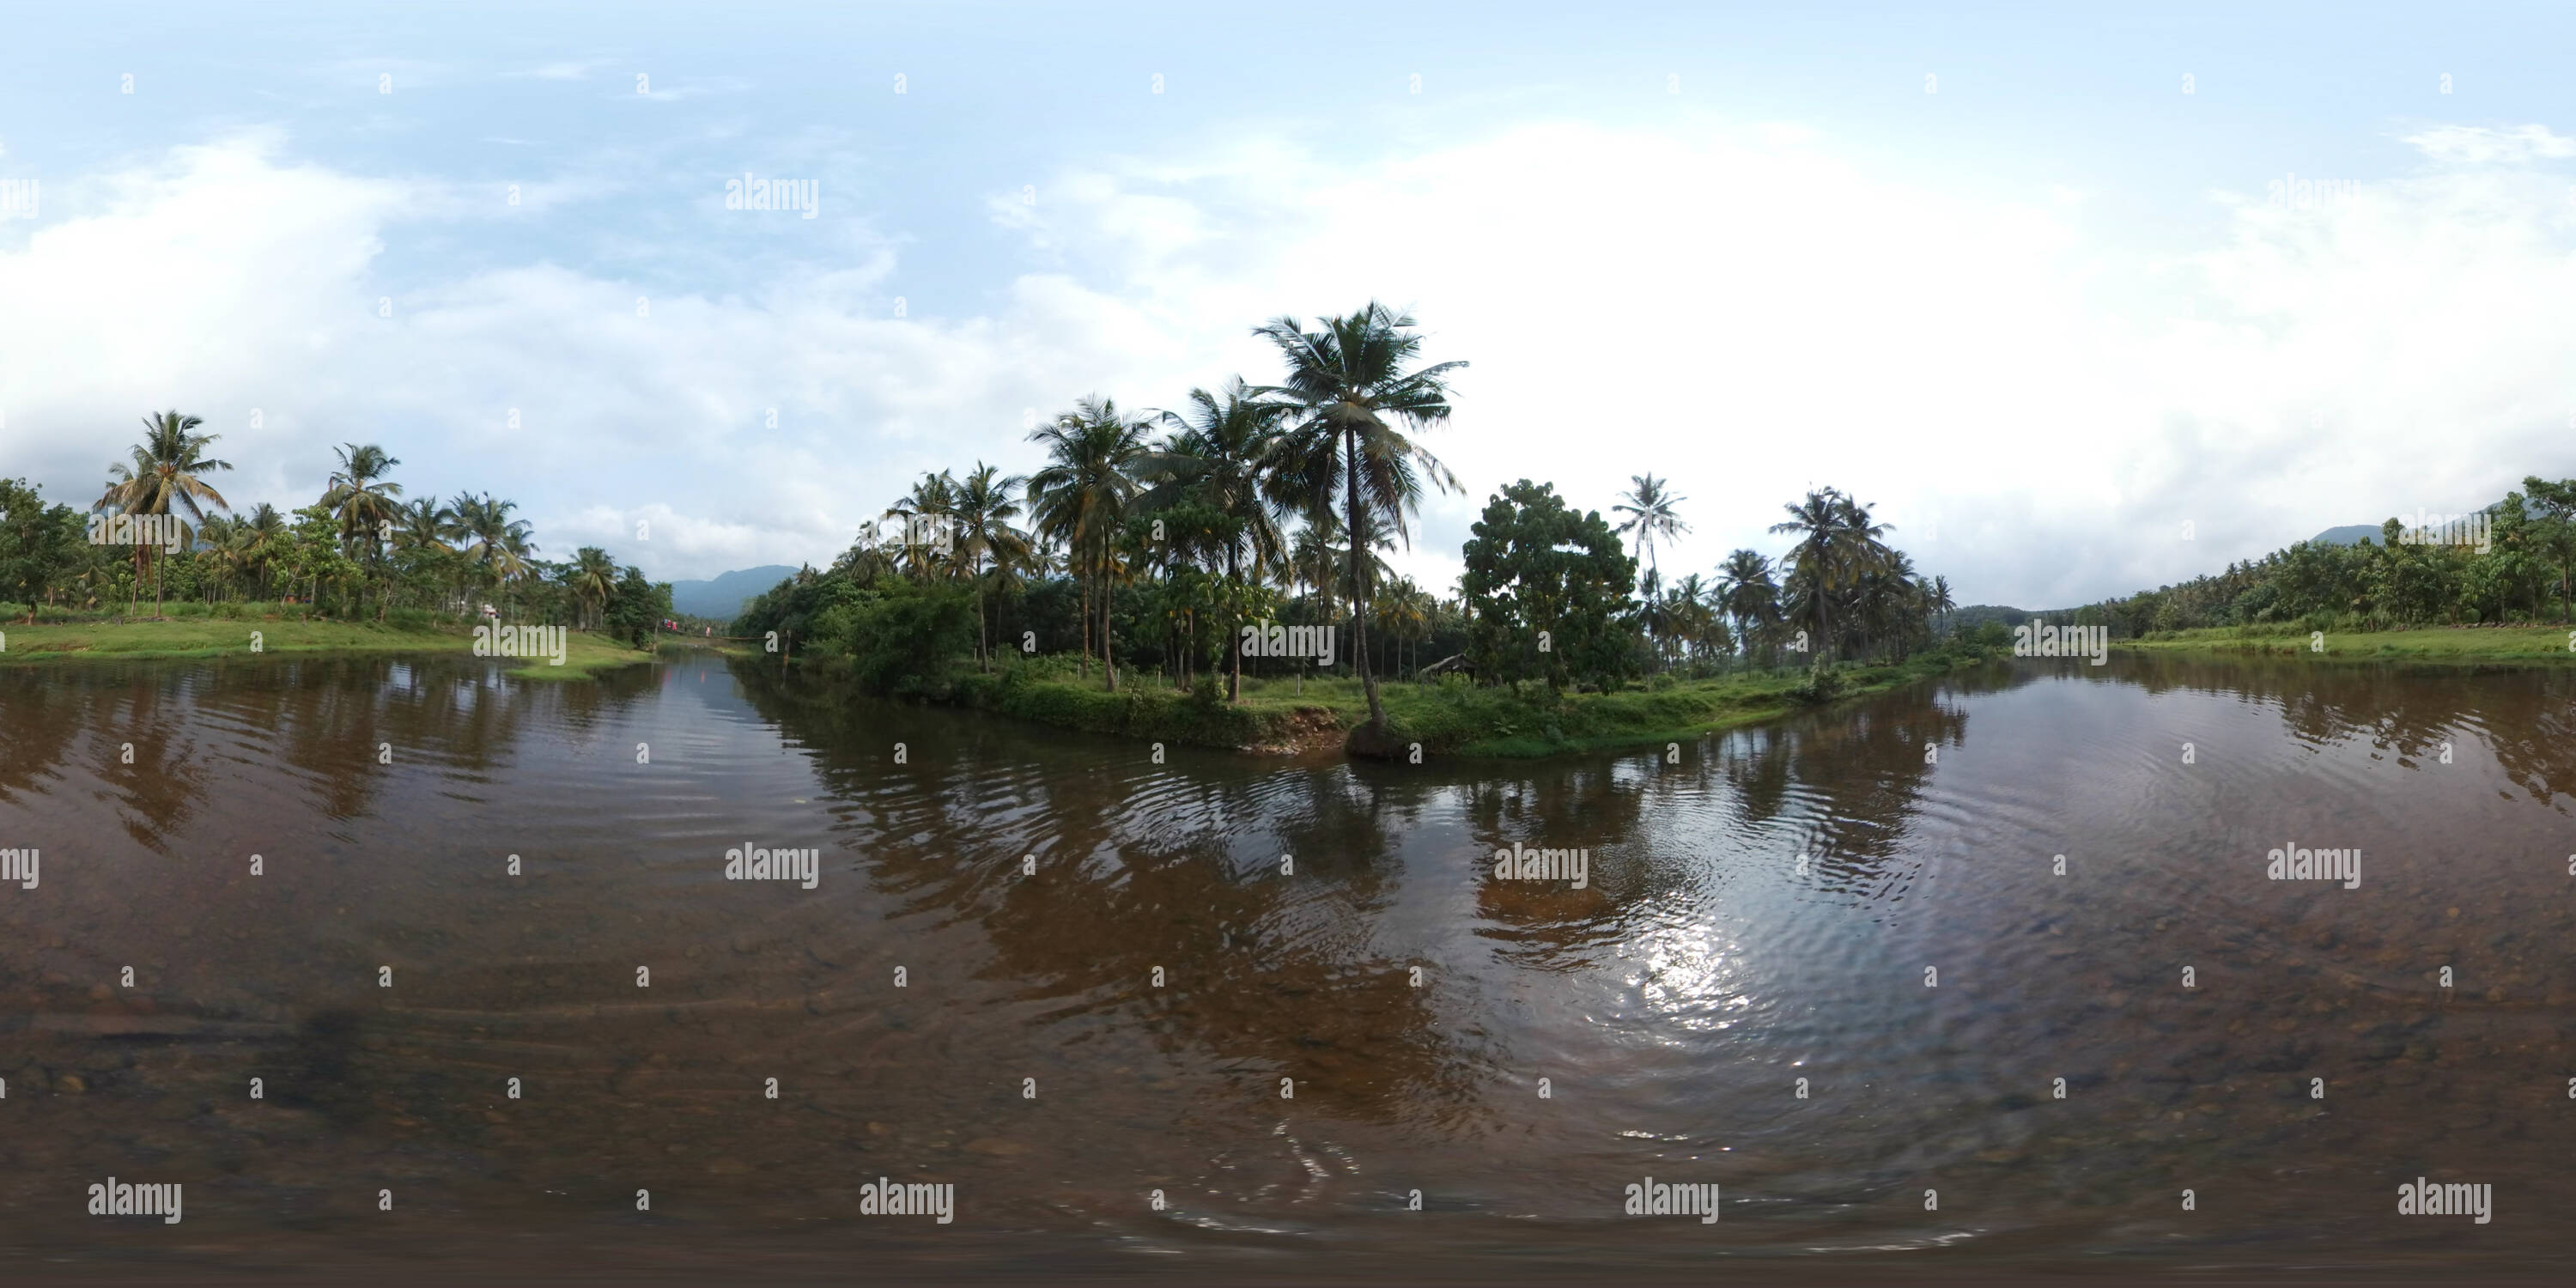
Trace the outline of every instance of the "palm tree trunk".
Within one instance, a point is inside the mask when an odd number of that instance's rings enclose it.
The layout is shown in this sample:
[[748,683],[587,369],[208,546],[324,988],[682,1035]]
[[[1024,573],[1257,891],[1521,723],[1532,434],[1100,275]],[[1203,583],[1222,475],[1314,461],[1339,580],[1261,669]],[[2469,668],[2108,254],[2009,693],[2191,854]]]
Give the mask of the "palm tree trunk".
[[[1232,703],[1240,703],[1241,681],[1241,621],[1229,620],[1227,624],[1228,634],[1227,646],[1231,664],[1228,700]],[[1228,545],[1228,581],[1235,591],[1234,602],[1239,605],[1242,599],[1242,589],[1235,547]]]
[[1387,724],[1375,677],[1367,659],[1365,636],[1365,601],[1360,569],[1367,542],[1365,530],[1361,525],[1356,430],[1346,430],[1346,485],[1347,531],[1351,552],[1350,561],[1353,645],[1352,652],[1370,712],[1370,723],[1382,732]]
[[1100,630],[1106,691],[1114,693],[1117,689],[1117,677],[1112,654],[1111,623],[1111,612],[1113,595],[1108,574],[1107,562],[1104,558],[1102,572]]

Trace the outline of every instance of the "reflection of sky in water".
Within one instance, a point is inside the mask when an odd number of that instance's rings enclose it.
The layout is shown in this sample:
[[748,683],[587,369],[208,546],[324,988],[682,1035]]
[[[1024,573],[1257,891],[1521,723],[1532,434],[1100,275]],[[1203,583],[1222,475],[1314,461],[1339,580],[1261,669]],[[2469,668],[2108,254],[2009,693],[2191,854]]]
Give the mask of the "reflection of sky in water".
[[[24,1167],[0,1175],[0,1203],[46,1204],[38,1177],[106,1168],[105,1142],[152,1152],[211,1190],[189,1225],[248,1249],[304,1238],[280,1214],[397,1171],[479,1222],[541,1238],[584,1227],[638,1173],[662,1175],[701,1229],[752,1230],[774,1217],[881,1252],[904,1236],[832,1223],[848,1175],[931,1173],[960,1183],[969,1258],[1152,1246],[1186,1259],[1323,1243],[1348,1255],[1516,1247],[1497,1213],[1523,1214],[1529,1242],[1628,1265],[1701,1265],[1711,1250],[1921,1248],[1976,1230],[1981,1247],[2294,1260],[2413,1248],[2423,1229],[2375,1218],[2382,1177],[2473,1165],[2538,1211],[2562,1196],[2563,1123],[2529,1110],[2576,999],[2564,889],[2576,678],[2141,663],[1966,677],[1699,743],[1679,766],[1649,754],[1412,768],[1292,764],[1178,747],[1162,766],[1114,740],[780,687],[768,671],[695,663],[583,685],[529,685],[455,658],[366,663],[0,671],[0,843],[44,846],[43,890],[0,893],[0,1020],[28,1020],[0,1053]],[[1612,1220],[1618,1185],[1645,1176],[1724,1181],[1742,1206],[1711,1234]],[[2348,837],[2370,855],[2360,891],[2289,888],[2258,877],[2266,846]],[[816,892],[723,882],[721,851],[748,838],[824,849]],[[1514,843],[1589,849],[1588,885],[1491,880],[1491,850]],[[27,1227],[0,1242],[75,1258],[122,1246],[99,1226]],[[545,1088],[541,1105],[511,1107],[475,1093],[505,1067]],[[2183,1226],[2161,1211],[2183,1177],[2228,1197]],[[2481,1248],[2557,1256],[2540,1227],[2496,1226]],[[290,1091],[245,1118],[235,1086],[254,1067]],[[1383,1217],[1417,1186],[1445,1218],[1393,1230]],[[2325,1113],[2292,1094],[2314,1070],[2336,1087]],[[742,1086],[776,1068],[791,1095],[775,1107]],[[144,978],[133,997],[90,990],[127,963]],[[1935,1219],[1912,1202],[1931,1176],[1956,1198]],[[2425,982],[2436,957],[2469,982],[2445,995]],[[1148,1185],[1176,1197],[1161,1217],[1136,1205]],[[68,1073],[89,1090],[20,1099]],[[89,1025],[135,1029],[110,1052]]]

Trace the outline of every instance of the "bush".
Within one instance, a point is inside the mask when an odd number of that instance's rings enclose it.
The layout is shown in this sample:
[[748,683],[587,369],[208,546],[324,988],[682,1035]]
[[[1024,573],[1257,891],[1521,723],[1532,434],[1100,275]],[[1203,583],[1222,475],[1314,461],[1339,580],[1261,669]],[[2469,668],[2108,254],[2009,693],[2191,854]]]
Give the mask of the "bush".
[[428,610],[414,607],[394,607],[386,613],[386,624],[394,628],[409,631],[429,630],[434,624],[433,616]]
[[1832,701],[1840,695],[1844,686],[1842,676],[1820,657],[1804,681],[1789,691],[1793,700],[1804,704],[1817,705]]

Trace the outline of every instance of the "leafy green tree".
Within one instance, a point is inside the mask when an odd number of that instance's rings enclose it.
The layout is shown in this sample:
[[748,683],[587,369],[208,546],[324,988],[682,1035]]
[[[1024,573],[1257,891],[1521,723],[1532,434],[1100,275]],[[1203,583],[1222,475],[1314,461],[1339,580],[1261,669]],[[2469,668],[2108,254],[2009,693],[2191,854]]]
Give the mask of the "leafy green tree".
[[1551,487],[1523,479],[1491,498],[1464,549],[1465,571],[1460,583],[1469,619],[1470,655],[1480,676],[1505,681],[1543,678],[1554,694],[1572,682],[1587,681],[1607,686],[1631,673],[1636,625],[1629,611],[1629,589],[1636,580],[1635,561],[1598,513],[1569,509]]
[[79,566],[85,543],[85,529],[79,515],[65,504],[45,505],[39,490],[24,479],[0,480],[0,596],[27,604],[27,621],[33,623],[38,602],[47,598]]
[[638,648],[647,646],[660,623],[672,615],[671,588],[669,584],[649,582],[638,568],[624,567],[602,611],[605,628],[615,636]]

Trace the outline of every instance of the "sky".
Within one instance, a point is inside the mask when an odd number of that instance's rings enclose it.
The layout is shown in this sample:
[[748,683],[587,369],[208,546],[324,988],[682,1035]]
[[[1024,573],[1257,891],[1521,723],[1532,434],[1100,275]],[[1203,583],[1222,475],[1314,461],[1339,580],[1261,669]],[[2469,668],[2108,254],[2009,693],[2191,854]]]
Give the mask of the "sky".
[[[832,559],[925,469],[1038,468],[1027,430],[1091,394],[1140,410],[1279,369],[1256,324],[1389,302],[1418,319],[1428,361],[1461,360],[1454,416],[1419,435],[1463,486],[1426,500],[1395,566],[1443,594],[1485,500],[1522,477],[1605,513],[1642,472],[1670,480],[1691,531],[1653,554],[1666,579],[1711,571],[1730,549],[1786,550],[1767,529],[1805,489],[1834,485],[1873,505],[1924,573],[1948,576],[1958,602],[2059,607],[2180,580],[2344,524],[2481,506],[2533,475],[2576,477],[2576,109],[2561,62],[2576,12],[2539,6],[1956,5],[1164,4],[65,5],[0,2],[0,470],[80,505],[158,409],[201,415],[235,470],[212,479],[234,506],[310,504],[347,441],[383,444],[410,496],[489,492],[515,500],[549,558],[595,543],[662,580]],[[792,181],[806,209],[727,209],[727,182]]]

